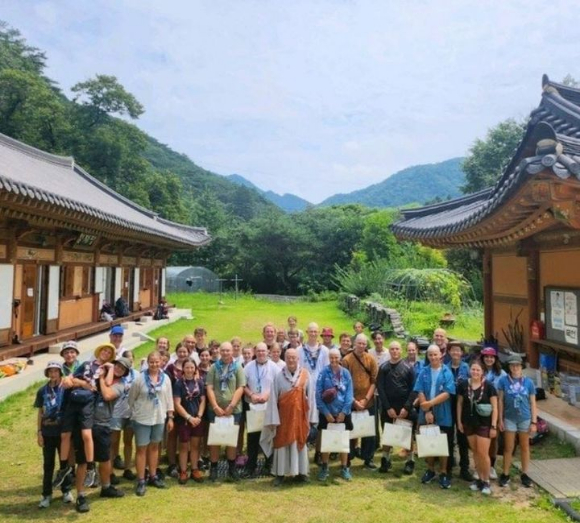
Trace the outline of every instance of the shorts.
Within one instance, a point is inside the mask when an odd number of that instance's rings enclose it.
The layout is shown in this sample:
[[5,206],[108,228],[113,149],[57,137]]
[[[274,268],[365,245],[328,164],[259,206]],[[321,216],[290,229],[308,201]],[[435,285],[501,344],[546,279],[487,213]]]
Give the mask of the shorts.
[[490,426],[476,426],[464,425],[464,433],[466,437],[473,436],[478,436],[484,438],[490,438]]
[[[328,423],[328,422],[325,416],[321,413],[319,413],[319,417],[318,430],[322,430],[327,429]],[[345,425],[345,429],[351,431],[349,430],[353,430],[353,425],[351,416],[350,414],[345,416],[345,418],[343,422]]]
[[514,420],[504,419],[504,430],[507,432],[529,432],[530,427],[531,423],[531,419],[515,421]]
[[64,410],[62,420],[62,432],[72,432],[77,429],[85,430],[93,428],[94,402],[83,405],[69,401]]
[[186,443],[190,441],[191,438],[198,437],[198,438],[203,437],[205,430],[205,422],[202,420],[200,424],[194,427],[189,423],[184,422],[177,424],[177,429],[179,437],[179,441],[182,443]]
[[147,446],[151,443],[160,443],[163,439],[165,425],[164,423],[152,425],[145,425],[132,420],[133,431],[134,430],[136,446],[139,447]]
[[132,428],[132,424],[130,418],[112,418],[110,423],[110,427],[112,431],[122,431],[128,428]]
[[[207,417],[208,423],[213,423],[215,420],[216,416],[212,409],[208,409],[207,412]],[[233,415],[234,419],[234,424],[239,426],[242,415],[242,413],[234,413]]]
[[[92,436],[94,448],[94,462],[104,463],[110,460],[111,442],[111,430],[108,426],[100,425],[94,425],[92,428]],[[83,464],[87,463],[82,435],[80,430],[75,430],[73,433],[73,438],[75,454],[75,459],[77,464]]]

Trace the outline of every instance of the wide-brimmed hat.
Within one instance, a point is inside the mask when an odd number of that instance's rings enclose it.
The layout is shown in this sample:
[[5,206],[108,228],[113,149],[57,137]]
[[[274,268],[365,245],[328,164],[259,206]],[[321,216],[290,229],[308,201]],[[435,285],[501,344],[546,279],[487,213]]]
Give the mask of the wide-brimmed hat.
[[99,359],[101,351],[107,348],[111,350],[111,356],[108,362],[112,362],[115,358],[116,348],[113,344],[109,343],[105,343],[100,345],[95,349],[94,354],[95,358]]
[[119,357],[113,361],[113,364],[118,364],[124,367],[126,371],[125,376],[129,373],[132,367],[131,361],[127,358],[123,357]]
[[506,363],[509,365],[515,364],[520,365],[524,364],[523,363],[522,357],[520,355],[516,354],[513,354],[509,356]]
[[481,357],[490,355],[496,357],[497,357],[497,350],[492,347],[485,347],[481,352]]
[[56,361],[49,361],[44,371],[44,375],[48,378],[48,373],[49,369],[51,369],[55,368],[59,370],[62,377],[63,373],[63,368],[61,363]]
[[459,347],[463,352],[465,350],[464,345],[462,342],[458,341],[451,341],[447,343],[447,350],[448,350],[455,346],[455,347]]
[[71,340],[64,343],[60,351],[60,355],[62,358],[64,351],[71,349],[75,350],[78,356],[80,352],[76,341]]
[[334,337],[333,329],[329,327],[326,327],[322,329],[321,335],[322,337],[327,336]]

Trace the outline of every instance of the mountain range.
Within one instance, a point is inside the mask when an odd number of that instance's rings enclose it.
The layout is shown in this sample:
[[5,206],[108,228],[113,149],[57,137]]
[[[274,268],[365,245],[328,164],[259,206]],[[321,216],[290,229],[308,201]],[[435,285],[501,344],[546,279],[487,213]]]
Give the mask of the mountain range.
[[[461,167],[464,158],[455,158],[437,163],[412,166],[395,173],[379,183],[348,193],[338,193],[324,200],[318,206],[326,206],[348,204],[361,204],[372,208],[399,207],[413,203],[422,204],[435,200],[443,200],[457,197],[462,194],[461,187],[465,182],[465,175]],[[272,191],[264,191],[239,174],[233,174],[226,177],[229,181],[256,191],[268,200],[286,212],[299,212],[309,207],[311,203],[293,194],[280,195]]]

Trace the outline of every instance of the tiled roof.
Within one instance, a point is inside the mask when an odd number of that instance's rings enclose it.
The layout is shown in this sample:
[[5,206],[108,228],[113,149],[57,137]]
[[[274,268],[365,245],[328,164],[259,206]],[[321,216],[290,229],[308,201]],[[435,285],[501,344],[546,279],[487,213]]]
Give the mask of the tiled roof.
[[160,218],[156,213],[142,207],[112,190],[75,164],[73,158],[53,155],[24,144],[0,133],[0,192],[4,191],[22,195],[28,199],[47,202],[57,207],[76,211],[109,224],[115,225],[125,229],[161,238],[187,246],[200,246],[209,242],[210,238],[205,228],[192,227],[176,223]]
[[[411,210],[402,211],[402,220],[393,225],[393,231],[400,239],[430,240],[441,240],[461,233],[476,225],[495,212],[529,179],[540,172],[551,169],[555,175],[563,179],[574,177],[580,179],[580,90],[552,82],[544,74],[542,99],[538,108],[532,111],[524,136],[499,181],[494,186],[474,194],[439,204]],[[541,146],[547,143],[547,147]]]

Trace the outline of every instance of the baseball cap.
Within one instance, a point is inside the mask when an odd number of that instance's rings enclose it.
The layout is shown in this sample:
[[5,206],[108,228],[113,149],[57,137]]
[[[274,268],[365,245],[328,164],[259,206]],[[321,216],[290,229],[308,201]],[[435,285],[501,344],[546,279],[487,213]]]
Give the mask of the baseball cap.
[[124,330],[122,326],[120,325],[117,325],[113,326],[110,332],[111,335],[124,335]]
[[497,350],[492,347],[485,347],[481,352],[481,356],[484,356],[489,355],[497,357]]

